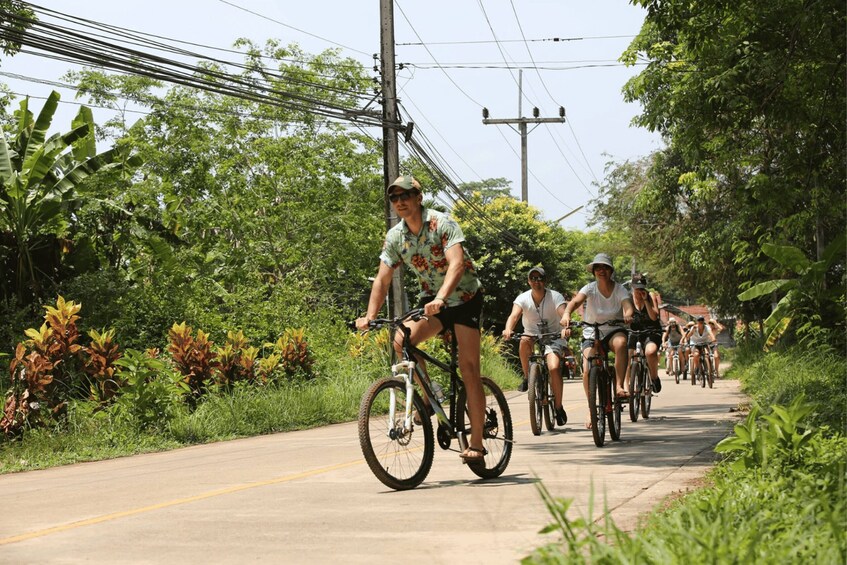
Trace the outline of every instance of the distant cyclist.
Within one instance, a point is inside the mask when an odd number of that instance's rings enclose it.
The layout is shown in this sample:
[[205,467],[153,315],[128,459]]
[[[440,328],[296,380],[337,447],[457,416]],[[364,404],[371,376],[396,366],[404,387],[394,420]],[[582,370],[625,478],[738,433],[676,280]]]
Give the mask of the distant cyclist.
[[[666,346],[667,350],[666,359],[666,375],[669,375],[672,365],[672,356],[671,351],[674,349],[679,357],[679,347],[683,336],[683,332],[679,327],[678,322],[673,318],[671,318],[665,331],[662,337],[662,341]],[[680,367],[682,367],[682,358],[680,358]]]
[[715,361],[715,374],[719,377],[720,354],[717,337],[726,328],[715,319],[711,319],[707,322],[711,330],[714,338],[714,339],[711,345]]
[[701,316],[696,319],[696,322],[685,335],[693,350],[691,353],[692,357],[692,382],[698,370],[702,355],[714,340],[711,330],[705,322],[705,318]]
[[630,356],[635,352],[637,343],[640,342],[646,359],[649,372],[653,386],[653,392],[657,393],[661,392],[661,382],[658,373],[658,351],[661,344],[661,324],[659,318],[659,310],[658,306],[660,302],[657,295],[651,295],[647,289],[647,278],[643,275],[637,274],[632,277],[632,299],[634,310],[630,329],[638,331],[646,331],[650,333],[638,335],[631,334],[628,339],[628,347]]
[[[519,318],[521,320],[524,334],[538,335],[546,333],[561,331],[562,337],[545,346],[545,354],[555,401],[555,409],[557,424],[563,427],[567,422],[567,415],[562,404],[563,389],[561,363],[563,357],[569,355],[567,342],[563,337],[564,333],[559,324],[565,309],[565,300],[562,294],[554,290],[546,288],[546,275],[543,267],[533,267],[528,274],[530,289],[522,293],[514,300],[512,312],[506,322],[503,337],[510,340]],[[522,337],[519,346],[519,355],[524,377],[519,389],[522,393],[526,391],[530,357],[533,347],[533,340],[529,337]]]

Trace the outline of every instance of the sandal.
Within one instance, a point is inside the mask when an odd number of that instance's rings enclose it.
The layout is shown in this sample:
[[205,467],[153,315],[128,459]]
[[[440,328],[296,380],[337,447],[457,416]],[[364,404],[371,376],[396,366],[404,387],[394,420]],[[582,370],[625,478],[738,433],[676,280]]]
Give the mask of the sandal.
[[470,463],[481,462],[488,453],[485,448],[475,448],[469,446],[460,456],[464,464]]
[[617,392],[617,397],[620,398],[629,398],[630,395],[629,391],[627,391],[622,389]]

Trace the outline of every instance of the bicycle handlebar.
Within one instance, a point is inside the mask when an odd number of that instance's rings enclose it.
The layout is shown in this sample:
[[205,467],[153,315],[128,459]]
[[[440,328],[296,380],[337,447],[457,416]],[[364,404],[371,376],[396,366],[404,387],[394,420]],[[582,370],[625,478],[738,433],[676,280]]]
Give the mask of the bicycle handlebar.
[[608,321],[591,323],[583,320],[581,321],[571,321],[568,327],[574,328],[585,327],[598,328],[605,325],[623,326],[628,324],[622,319],[613,319]]
[[528,337],[540,340],[551,337],[555,337],[557,338],[561,337],[561,331],[557,332],[553,332],[538,334],[519,333],[513,334],[510,340],[513,341],[518,341],[524,337]]
[[[425,309],[421,308],[416,308],[406,312],[405,314],[394,318],[377,318],[368,321],[368,326],[369,330],[378,330],[385,326],[397,327],[407,320],[418,321],[422,319],[428,319],[428,317],[423,315]],[[356,330],[355,320],[347,322],[347,326],[351,329]]]

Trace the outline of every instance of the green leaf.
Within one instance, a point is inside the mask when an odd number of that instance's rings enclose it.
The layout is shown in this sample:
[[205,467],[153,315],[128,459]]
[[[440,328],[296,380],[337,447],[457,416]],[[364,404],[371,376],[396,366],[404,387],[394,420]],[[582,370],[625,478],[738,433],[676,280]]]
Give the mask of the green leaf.
[[799,248],[792,246],[782,246],[769,243],[762,244],[762,252],[778,262],[783,266],[798,274],[802,274],[810,266],[811,262]]
[[767,281],[757,284],[738,295],[738,299],[742,301],[747,301],[767,295],[784,288],[793,288],[796,284],[796,280],[792,279],[779,279],[775,280]]
[[96,155],[96,145],[93,115],[91,109],[86,106],[82,106],[71,124],[73,129],[83,126],[87,129],[87,135],[82,138],[79,143],[75,143],[73,152],[76,159],[82,161]]

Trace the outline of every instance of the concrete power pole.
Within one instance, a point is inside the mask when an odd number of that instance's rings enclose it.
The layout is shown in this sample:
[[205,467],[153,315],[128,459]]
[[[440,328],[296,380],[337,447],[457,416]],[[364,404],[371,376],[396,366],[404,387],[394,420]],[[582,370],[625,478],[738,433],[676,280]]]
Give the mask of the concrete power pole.
[[[383,110],[383,130],[384,188],[399,176],[399,157],[398,134],[399,121],[397,107],[395,65],[393,0],[380,0],[381,36],[381,67]],[[395,316],[405,312],[404,293],[402,282],[402,265],[395,270],[390,291],[389,316]],[[400,220],[395,215],[386,194],[384,199],[386,224],[388,230]]]
[[489,113],[487,108],[483,108],[483,124],[488,125],[498,125],[503,124],[507,125],[518,124],[519,130],[521,137],[521,157],[522,161],[521,178],[521,193],[523,202],[528,202],[528,177],[527,124],[534,124],[549,123],[565,123],[565,112],[563,107],[559,108],[559,118],[539,118],[539,112],[538,108],[533,108],[533,118],[524,118],[522,115],[522,71],[519,71],[519,91],[518,118],[510,119],[489,119]]

